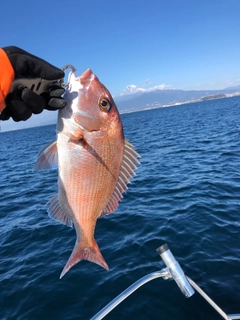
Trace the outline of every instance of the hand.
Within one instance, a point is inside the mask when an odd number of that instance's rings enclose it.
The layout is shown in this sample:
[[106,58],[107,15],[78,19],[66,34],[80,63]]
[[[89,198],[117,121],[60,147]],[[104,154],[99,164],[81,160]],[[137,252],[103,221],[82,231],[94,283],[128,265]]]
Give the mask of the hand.
[[[19,88],[8,94],[5,100],[6,106],[0,115],[0,120],[7,120],[11,117],[15,121],[27,120],[33,114],[40,114],[44,109],[51,110],[57,110],[65,107],[66,101],[61,96],[64,92],[63,88],[57,85],[49,86],[49,91],[39,95],[27,88]],[[11,63],[15,73],[15,79],[20,78],[42,78],[48,80],[57,80],[64,77],[64,72],[45,61],[17,47],[11,46],[2,48],[7,55]]]

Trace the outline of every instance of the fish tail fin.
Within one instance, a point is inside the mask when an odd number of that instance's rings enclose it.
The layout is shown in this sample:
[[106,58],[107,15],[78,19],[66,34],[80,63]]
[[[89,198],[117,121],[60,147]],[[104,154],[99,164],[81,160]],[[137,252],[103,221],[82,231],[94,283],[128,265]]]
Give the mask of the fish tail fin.
[[95,263],[101,266],[107,270],[109,270],[109,268],[100,251],[97,243],[94,239],[91,245],[82,245],[81,242],[77,242],[69,259],[62,272],[60,276],[60,280],[69,270],[71,270],[69,269],[82,260],[87,260]]

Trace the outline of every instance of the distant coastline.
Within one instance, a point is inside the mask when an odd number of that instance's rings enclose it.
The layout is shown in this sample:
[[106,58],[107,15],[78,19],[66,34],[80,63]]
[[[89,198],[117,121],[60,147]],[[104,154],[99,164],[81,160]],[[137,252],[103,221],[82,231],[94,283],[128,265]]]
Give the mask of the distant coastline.
[[[123,114],[144,111],[161,108],[171,107],[212,100],[222,99],[240,96],[240,87],[234,87],[221,90],[198,91],[196,90],[188,91],[171,89],[165,90],[158,90],[146,93],[130,94],[123,97],[117,97],[114,99],[119,110],[119,114]],[[6,122],[0,121],[0,132],[4,132],[11,131],[56,124],[57,112],[45,111],[39,115],[34,115],[26,122],[18,122],[16,123],[11,120]]]
[[238,93],[230,94],[218,94],[214,95],[204,96],[198,99],[187,100],[187,101],[171,103],[162,105],[163,104],[157,103],[153,105],[142,108],[136,109],[124,110],[120,111],[120,114],[124,114],[128,113],[144,111],[156,109],[160,108],[164,108],[178,106],[188,104],[197,103],[206,101],[223,99],[228,98],[236,97],[240,96],[240,92],[236,92]]

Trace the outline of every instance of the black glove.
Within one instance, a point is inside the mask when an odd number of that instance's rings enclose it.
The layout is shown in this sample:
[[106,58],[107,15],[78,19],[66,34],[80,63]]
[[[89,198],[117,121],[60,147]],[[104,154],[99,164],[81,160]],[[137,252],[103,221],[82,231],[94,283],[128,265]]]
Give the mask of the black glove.
[[[64,89],[60,86],[56,85],[49,86],[49,92],[46,92],[39,95],[27,88],[19,88],[8,94],[5,100],[6,106],[0,115],[0,120],[8,120],[11,116],[15,122],[16,121],[26,120],[31,117],[32,113],[37,114],[41,113],[43,109],[52,110],[60,109],[65,107],[66,101],[60,96],[64,93]],[[48,80],[56,80],[64,77],[64,72],[45,61],[17,47],[10,46],[2,48],[7,55],[11,63],[15,73],[15,79],[20,78],[42,78]]]

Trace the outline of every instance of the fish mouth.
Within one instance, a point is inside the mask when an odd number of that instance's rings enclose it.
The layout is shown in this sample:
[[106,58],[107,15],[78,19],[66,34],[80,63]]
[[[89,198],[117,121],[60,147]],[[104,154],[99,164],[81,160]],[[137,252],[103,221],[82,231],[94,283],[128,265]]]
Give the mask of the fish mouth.
[[82,85],[86,85],[90,82],[96,77],[92,71],[91,69],[87,69],[80,77],[80,82]]
[[77,124],[88,132],[97,131],[100,129],[101,125],[101,121],[97,118],[83,111],[76,111],[78,112],[74,112],[72,116],[74,120]]

